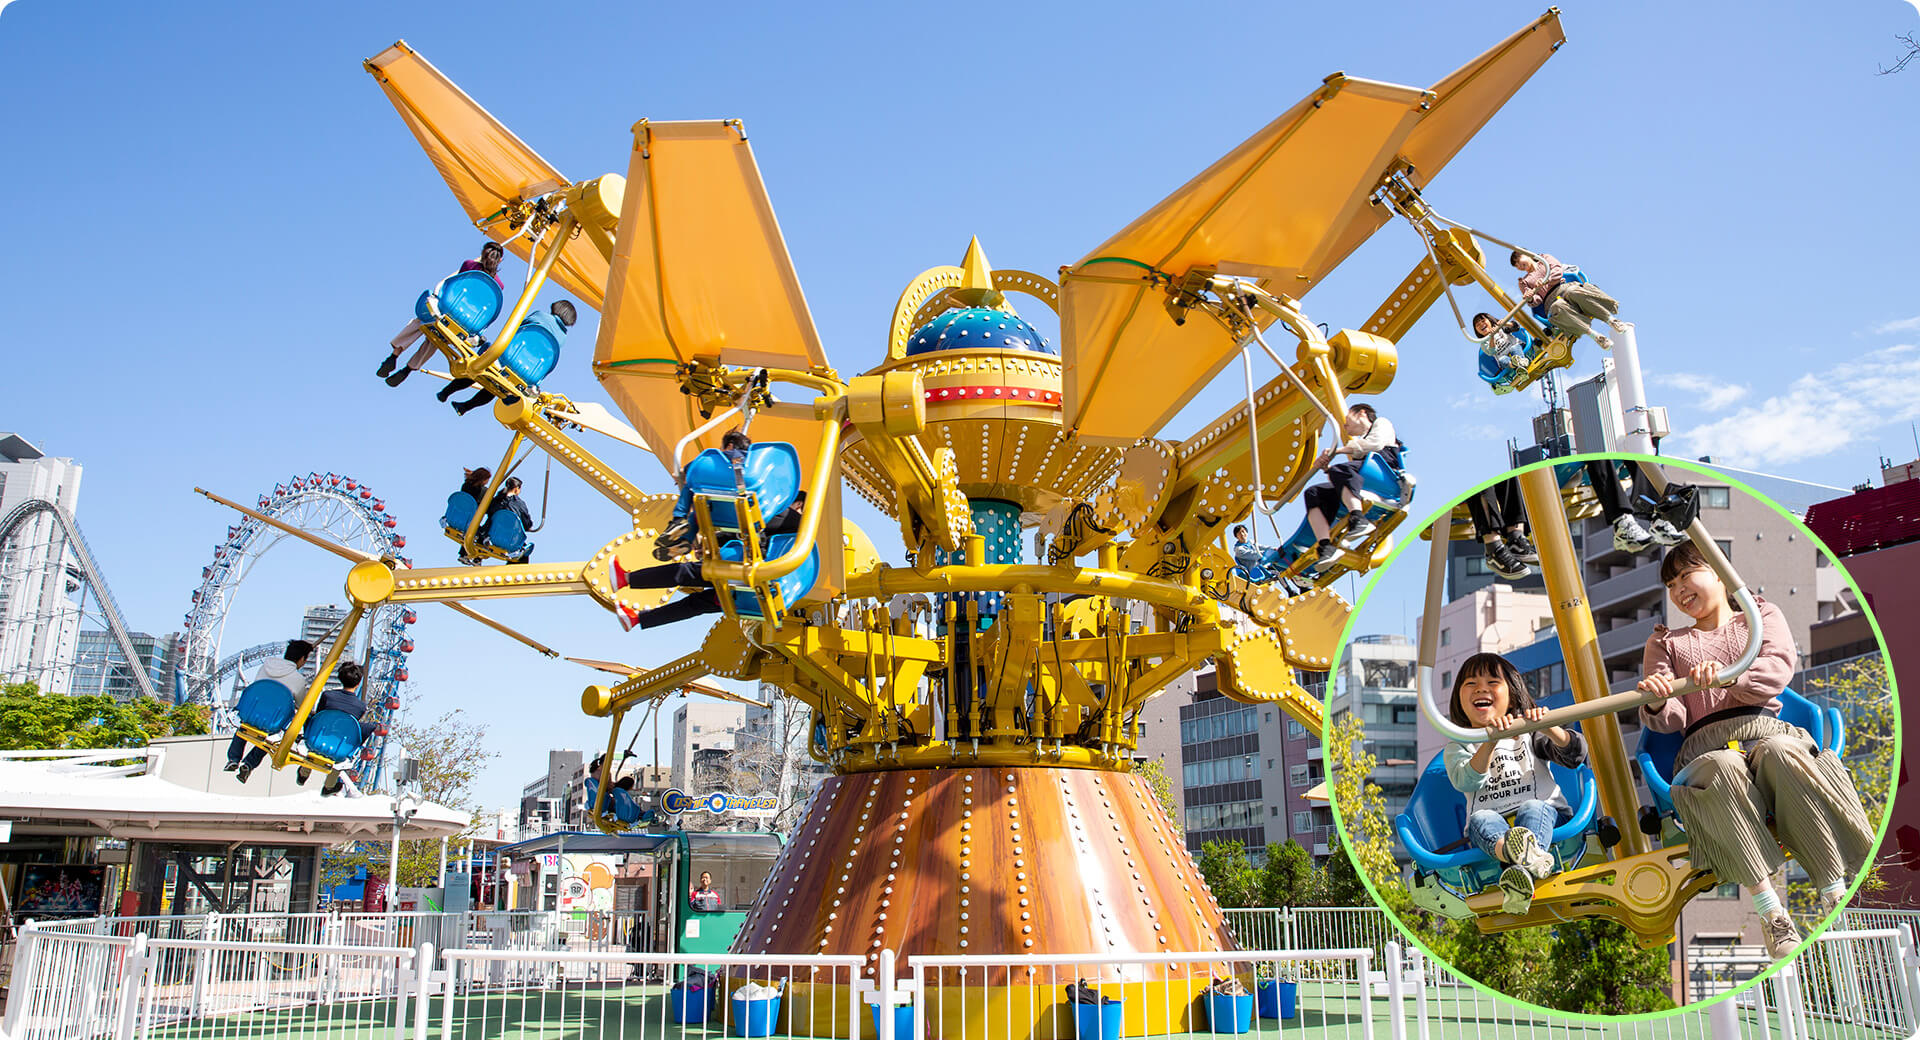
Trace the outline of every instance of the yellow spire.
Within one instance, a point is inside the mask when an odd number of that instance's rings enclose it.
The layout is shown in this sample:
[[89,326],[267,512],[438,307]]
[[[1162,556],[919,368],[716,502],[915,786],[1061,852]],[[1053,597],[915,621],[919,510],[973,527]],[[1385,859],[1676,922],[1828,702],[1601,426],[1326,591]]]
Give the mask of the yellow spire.
[[1005,301],[1004,295],[993,288],[993,273],[977,237],[972,237],[961,265],[962,283],[960,287],[950,291],[950,296],[965,306],[1003,308]]

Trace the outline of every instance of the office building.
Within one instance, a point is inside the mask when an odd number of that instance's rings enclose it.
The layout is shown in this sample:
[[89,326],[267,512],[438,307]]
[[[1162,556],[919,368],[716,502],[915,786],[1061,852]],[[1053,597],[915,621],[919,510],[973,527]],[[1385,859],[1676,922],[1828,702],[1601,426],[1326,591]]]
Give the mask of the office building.
[[[139,696],[141,692],[124,654],[110,633],[99,628],[80,631],[71,682],[66,692],[76,695],[105,695],[123,699]],[[158,637],[136,631],[129,634],[139,660],[138,666],[145,670],[154,689],[164,696],[171,692],[174,636]]]
[[[1178,720],[1181,757],[1178,770],[1169,769],[1181,802],[1180,816],[1188,848],[1196,852],[1209,841],[1239,841],[1258,862],[1263,859],[1267,845],[1295,840],[1316,856],[1327,855],[1332,816],[1324,802],[1309,801],[1307,795],[1325,779],[1318,733],[1311,733],[1279,707],[1270,704],[1248,705],[1226,698],[1217,690],[1217,673],[1210,669],[1196,674],[1191,703],[1174,705]],[[1324,673],[1303,673],[1298,677],[1311,696],[1320,697],[1324,690]]]

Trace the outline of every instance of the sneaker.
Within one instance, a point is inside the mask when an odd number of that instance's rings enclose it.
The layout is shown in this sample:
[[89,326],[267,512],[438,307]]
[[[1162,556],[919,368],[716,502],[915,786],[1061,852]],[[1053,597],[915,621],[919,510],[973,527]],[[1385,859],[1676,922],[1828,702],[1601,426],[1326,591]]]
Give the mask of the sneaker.
[[1340,550],[1327,540],[1321,540],[1316,547],[1316,562],[1309,568],[1316,574],[1330,568],[1338,559]]
[[1613,543],[1616,550],[1636,554],[1646,550],[1653,544],[1653,536],[1631,513],[1620,517],[1613,525],[1614,534]]
[[1516,559],[1525,564],[1537,565],[1539,561],[1538,551],[1535,545],[1525,534],[1517,533],[1510,533],[1505,536],[1504,541]]
[[297,769],[296,774],[296,781],[298,785],[304,786],[310,778],[312,772],[310,768],[302,766]]
[[1818,894],[1816,917],[1820,919],[1824,919],[1835,911],[1840,905],[1840,897],[1823,892]]
[[229,772],[233,772],[241,768],[241,763],[238,759],[226,761],[222,771]]
[[626,588],[628,573],[621,565],[616,554],[610,563],[610,571],[611,587],[617,592]]
[[243,765],[238,769],[237,776],[238,781],[244,784],[248,781],[253,771],[253,767]]
[[1342,539],[1343,543],[1350,545],[1359,545],[1377,528],[1377,524],[1365,516],[1352,516],[1346,526]]
[[687,517],[673,519],[657,539],[654,551],[655,558],[662,562],[667,562],[691,547],[694,531],[693,521]]
[[1489,568],[1498,576],[1507,580],[1519,580],[1529,576],[1533,569],[1520,559],[1506,542],[1497,540],[1486,545],[1484,555]]
[[398,354],[391,354],[383,359],[376,371],[376,375],[383,378],[390,375],[395,369],[398,358]]
[[1506,841],[1509,860],[1515,865],[1522,867],[1534,878],[1544,879],[1552,874],[1554,869],[1554,858],[1551,852],[1539,844],[1538,836],[1526,828],[1515,827],[1508,832]]
[[457,414],[463,416],[487,402],[468,400],[470,401],[454,403],[453,408]]
[[1783,959],[1789,956],[1798,945],[1801,938],[1790,916],[1784,908],[1777,908],[1761,916],[1761,931],[1764,944],[1773,958]]
[[1594,338],[1599,347],[1603,350],[1611,350],[1613,344],[1611,339],[1603,335],[1595,334]]
[[397,387],[408,378],[412,370],[404,367],[393,372],[385,378],[386,384],[391,387]]
[[1683,541],[1687,540],[1687,535],[1663,518],[1655,518],[1647,527],[1654,541],[1663,547],[1676,545]]
[[1627,331],[1631,328],[1631,324],[1617,317],[1608,320],[1609,327],[1618,333],[1623,333]]
[[616,600],[614,605],[617,618],[623,630],[629,632],[639,623],[639,610],[624,601]]
[[1503,871],[1499,880],[1499,887],[1502,892],[1502,910],[1507,913],[1517,915],[1526,913],[1530,909],[1534,893],[1534,880],[1528,872],[1517,866],[1510,866]]

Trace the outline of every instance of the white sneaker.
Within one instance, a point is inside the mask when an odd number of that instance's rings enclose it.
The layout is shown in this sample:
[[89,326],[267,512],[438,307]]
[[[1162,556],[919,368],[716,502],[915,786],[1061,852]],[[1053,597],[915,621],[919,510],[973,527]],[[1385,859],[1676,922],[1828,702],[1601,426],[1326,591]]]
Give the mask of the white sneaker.
[[1647,527],[1654,541],[1663,546],[1671,546],[1687,540],[1687,535],[1663,518],[1656,518]]
[[1773,959],[1783,959],[1789,956],[1799,944],[1801,939],[1791,918],[1784,908],[1777,908],[1760,917],[1763,942]]
[[1624,552],[1637,554],[1649,548],[1653,542],[1653,536],[1631,513],[1620,517],[1613,525],[1614,533],[1613,545],[1616,549]]
[[1611,350],[1613,344],[1612,340],[1603,335],[1595,334],[1594,338],[1599,347],[1603,350]]
[[1502,909],[1505,913],[1518,915],[1526,913],[1531,907],[1534,893],[1533,878],[1524,870],[1516,866],[1510,866],[1503,871],[1499,880],[1499,887],[1502,892]]

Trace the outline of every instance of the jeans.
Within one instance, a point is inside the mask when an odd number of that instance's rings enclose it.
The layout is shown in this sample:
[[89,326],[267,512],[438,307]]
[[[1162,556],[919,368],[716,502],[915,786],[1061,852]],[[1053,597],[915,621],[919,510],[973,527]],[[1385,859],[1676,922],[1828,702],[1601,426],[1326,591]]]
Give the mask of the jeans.
[[266,756],[265,750],[257,746],[252,746],[237,734],[231,741],[227,753],[227,761],[232,762],[241,762],[244,753],[244,765],[250,769],[257,768],[263,761]]
[[1571,810],[1559,809],[1547,801],[1533,798],[1520,804],[1513,813],[1514,820],[1511,826],[1501,814],[1488,810],[1481,810],[1471,814],[1466,825],[1466,835],[1471,844],[1495,859],[1500,859],[1495,851],[1514,826],[1532,831],[1542,848],[1551,845],[1553,828],[1572,818]]
[[689,515],[694,494],[683,475],[679,488],[677,501],[672,514],[672,519],[676,521],[683,519]]

